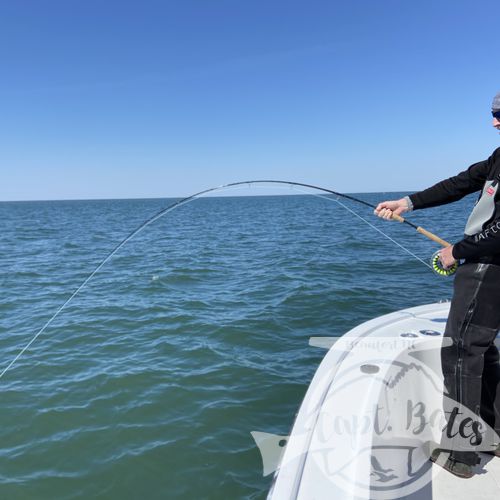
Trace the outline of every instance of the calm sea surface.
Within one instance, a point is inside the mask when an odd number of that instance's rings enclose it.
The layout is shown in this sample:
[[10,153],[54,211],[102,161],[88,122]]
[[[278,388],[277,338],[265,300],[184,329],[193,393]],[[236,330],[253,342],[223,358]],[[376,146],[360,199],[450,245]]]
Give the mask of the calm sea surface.
[[[430,269],[333,200],[304,195],[200,198],[167,214],[131,239],[91,280],[0,380],[0,499],[8,499],[250,499],[265,498],[272,476],[263,477],[261,456],[250,434],[252,430],[287,435],[310,381],[325,352],[307,345],[310,336],[339,336],[365,320],[403,308],[450,298],[452,281],[434,275]],[[97,265],[127,234],[173,200],[153,199],[0,203],[0,370],[4,369]],[[455,204],[410,214],[411,220],[451,241],[459,240],[473,197]],[[347,202],[348,206],[427,262],[437,246],[405,225],[377,220],[366,207]],[[373,204],[402,194],[376,193],[358,195]]]

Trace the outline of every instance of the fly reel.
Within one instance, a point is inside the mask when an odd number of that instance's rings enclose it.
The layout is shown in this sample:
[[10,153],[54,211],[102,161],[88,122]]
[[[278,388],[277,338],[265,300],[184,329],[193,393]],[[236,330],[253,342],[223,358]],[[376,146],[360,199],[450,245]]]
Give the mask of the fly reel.
[[458,267],[458,263],[456,262],[451,266],[447,268],[444,267],[441,262],[439,256],[440,251],[436,251],[431,258],[431,264],[433,271],[437,274],[441,276],[447,277],[451,276],[456,272]]

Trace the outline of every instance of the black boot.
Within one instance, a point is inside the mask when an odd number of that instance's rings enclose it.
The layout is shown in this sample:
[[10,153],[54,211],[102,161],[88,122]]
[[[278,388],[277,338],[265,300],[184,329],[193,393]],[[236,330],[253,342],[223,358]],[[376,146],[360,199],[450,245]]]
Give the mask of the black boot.
[[[460,478],[466,479],[474,477],[473,467],[471,465],[463,463],[449,457],[449,451],[436,448],[432,453],[430,460],[434,463],[439,466],[456,476]],[[445,460],[443,454],[442,460],[439,460],[441,453],[448,455]]]

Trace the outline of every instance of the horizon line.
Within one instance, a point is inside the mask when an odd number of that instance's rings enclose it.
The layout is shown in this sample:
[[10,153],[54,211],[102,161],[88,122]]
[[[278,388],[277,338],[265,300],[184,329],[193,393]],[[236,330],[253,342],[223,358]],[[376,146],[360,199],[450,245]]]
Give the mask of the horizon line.
[[[74,198],[52,199],[26,199],[4,200],[0,200],[0,203],[18,203],[41,202],[59,202],[82,201],[119,201],[142,200],[161,200],[165,199],[174,200],[181,200],[188,197],[193,196],[193,194],[185,196],[145,197],[104,198]],[[310,196],[315,194],[313,193],[282,193],[280,194],[263,194],[241,195],[213,195],[203,196],[206,198],[232,198],[286,196]],[[392,193],[402,193],[413,192],[406,190],[392,190],[388,191],[367,191],[345,192],[340,194],[352,195],[361,194]],[[334,196],[336,195],[325,193],[325,196]]]

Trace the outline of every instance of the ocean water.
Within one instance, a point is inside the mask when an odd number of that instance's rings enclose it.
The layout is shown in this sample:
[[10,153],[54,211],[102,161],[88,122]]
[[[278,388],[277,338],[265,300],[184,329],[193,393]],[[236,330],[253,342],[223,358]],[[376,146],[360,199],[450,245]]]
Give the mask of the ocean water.
[[[0,499],[256,499],[265,498],[272,476],[263,477],[261,457],[251,435],[251,430],[287,435],[310,381],[325,352],[307,344],[310,336],[339,336],[363,321],[388,312],[452,297],[452,280],[436,276],[428,267],[332,199],[301,195],[200,198],[165,215],[128,242],[92,279],[0,380]],[[0,203],[0,370],[4,369],[102,260],[129,232],[174,200],[140,199]],[[459,240],[473,197],[454,204],[409,214],[409,219],[451,241]],[[342,201],[356,213],[427,262],[437,246],[405,225],[378,220],[366,207]],[[402,193],[374,193],[357,195],[373,204]]]

